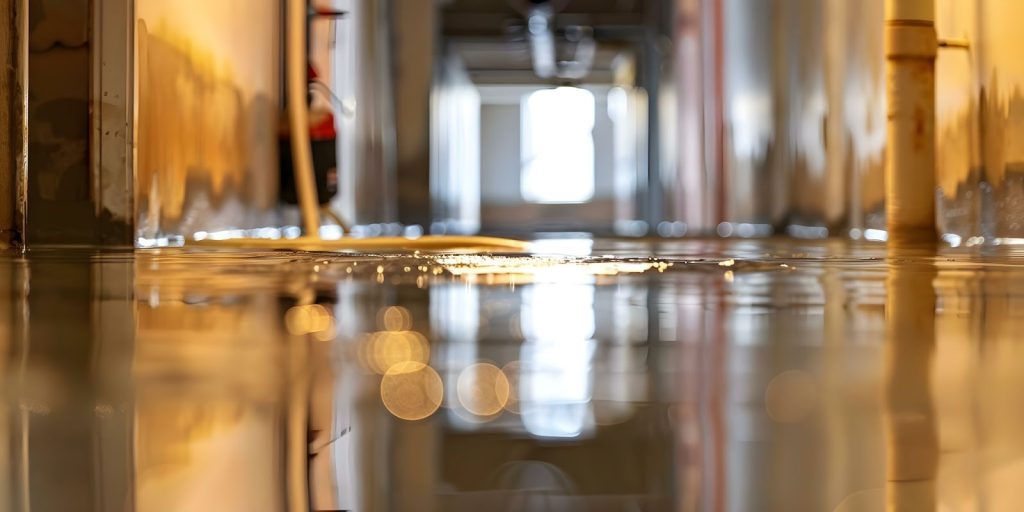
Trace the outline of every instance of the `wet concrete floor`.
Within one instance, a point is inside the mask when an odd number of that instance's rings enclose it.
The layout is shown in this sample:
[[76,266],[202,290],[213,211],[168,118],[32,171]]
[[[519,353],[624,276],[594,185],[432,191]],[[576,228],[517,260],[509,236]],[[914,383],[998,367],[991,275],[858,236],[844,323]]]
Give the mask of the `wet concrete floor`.
[[317,253],[169,250],[130,252],[42,250],[0,256],[0,510],[227,511],[326,510],[413,511],[1016,511],[1024,508],[1024,255],[1012,248],[943,249],[792,240],[641,242],[548,240],[534,246],[539,255],[348,255]]

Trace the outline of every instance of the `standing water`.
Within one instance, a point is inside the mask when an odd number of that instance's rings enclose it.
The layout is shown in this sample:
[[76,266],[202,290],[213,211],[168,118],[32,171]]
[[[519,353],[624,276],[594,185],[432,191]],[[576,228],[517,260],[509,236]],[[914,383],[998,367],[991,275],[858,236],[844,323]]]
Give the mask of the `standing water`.
[[0,439],[0,510],[283,510],[302,502],[311,510],[430,511],[819,511],[932,510],[1020,510],[1024,465],[1024,344],[1024,272],[1011,249],[898,249],[847,242],[691,241],[656,244],[598,241],[536,246],[538,251],[572,256],[293,253],[168,250],[119,253],[34,251],[0,258]]

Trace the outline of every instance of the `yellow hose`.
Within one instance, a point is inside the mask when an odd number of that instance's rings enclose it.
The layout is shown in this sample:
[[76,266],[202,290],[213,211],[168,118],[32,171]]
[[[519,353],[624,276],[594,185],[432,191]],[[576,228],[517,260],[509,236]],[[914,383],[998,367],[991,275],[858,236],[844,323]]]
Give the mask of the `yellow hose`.
[[401,237],[347,238],[332,240],[322,240],[319,235],[319,210],[309,134],[308,107],[306,103],[307,85],[306,25],[307,7],[305,0],[289,0],[287,16],[286,52],[287,98],[294,171],[305,236],[294,239],[260,239],[244,238],[221,240],[190,241],[185,245],[213,248],[287,249],[317,251],[369,251],[414,250],[437,251],[452,250],[525,252],[530,244],[522,241],[490,237],[468,236],[426,236],[413,239]]
[[304,237],[293,239],[249,239],[243,238],[235,239],[191,241],[186,245],[199,247],[220,248],[284,249],[315,251],[372,251],[409,250],[440,251],[453,250],[526,252],[531,245],[527,242],[503,238],[476,236],[425,236],[413,239],[400,237],[347,238],[328,240],[311,237]]
[[286,44],[286,60],[287,100],[293,168],[305,235],[309,237],[319,237],[320,218],[309,130],[309,115],[307,102],[308,82],[306,44],[307,0],[292,0],[288,2]]
[[[307,82],[306,27],[308,11],[307,0],[288,0],[286,15],[286,67],[287,101],[293,169],[306,237],[319,238],[319,220],[318,201],[312,159],[312,149],[310,141],[307,98]],[[287,449],[286,454],[288,509],[294,512],[309,509],[308,465],[307,436],[308,431],[307,390],[300,386],[294,386],[289,404],[286,428]],[[304,350],[293,354],[293,365],[303,376],[305,364],[300,358],[306,354]]]

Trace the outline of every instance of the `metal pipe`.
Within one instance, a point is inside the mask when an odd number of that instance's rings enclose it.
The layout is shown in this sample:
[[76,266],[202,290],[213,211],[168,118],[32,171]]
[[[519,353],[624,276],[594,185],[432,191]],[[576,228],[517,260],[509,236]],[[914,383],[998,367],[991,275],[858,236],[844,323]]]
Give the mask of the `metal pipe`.
[[535,74],[541,78],[558,78],[570,80],[580,80],[586,77],[592,66],[596,50],[596,45],[589,27],[577,26],[567,27],[565,39],[574,44],[574,54],[572,60],[561,62],[557,61],[557,46],[554,23],[555,6],[550,1],[535,2],[526,15],[532,62]]
[[575,45],[573,59],[562,63],[558,67],[558,78],[573,80],[581,80],[587,76],[592,68],[597,46],[590,27],[573,25],[566,28],[566,39]]
[[885,168],[887,225],[890,239],[933,239],[936,235],[935,204],[935,61],[938,46],[934,22],[935,18],[934,0],[886,0],[885,42],[888,106],[888,155]]
[[550,5],[542,4],[531,9],[527,19],[527,23],[533,68],[539,78],[550,78],[556,76],[557,72],[555,39],[552,21],[553,13]]
[[318,238],[320,222],[318,202],[312,158],[312,151],[309,130],[307,57],[307,25],[308,8],[306,0],[289,0],[287,7],[286,57],[285,61],[286,69],[287,99],[292,153],[296,186],[302,217],[305,236]]

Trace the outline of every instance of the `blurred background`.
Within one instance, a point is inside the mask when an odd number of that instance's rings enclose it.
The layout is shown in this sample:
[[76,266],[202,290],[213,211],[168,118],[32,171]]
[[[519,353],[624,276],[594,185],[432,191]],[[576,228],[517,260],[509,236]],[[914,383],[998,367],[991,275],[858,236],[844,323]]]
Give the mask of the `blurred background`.
[[[309,3],[308,27],[310,127],[326,236],[391,234],[580,232],[602,235],[675,237],[700,235],[886,238],[884,179],[886,112],[883,0],[317,0]],[[215,4],[148,0],[105,2],[29,0],[27,10],[28,109],[27,238],[46,243],[174,244],[203,237],[294,237],[299,224],[285,124],[282,2],[223,1]],[[1024,60],[1015,27],[1024,9],[1013,0],[936,0],[936,26],[941,45],[937,63],[937,223],[947,243],[1009,243],[1024,239],[1021,164],[1024,159],[1020,91]]]
[[[197,510],[483,510],[868,510],[1018,510],[1023,454],[1019,341],[1020,248],[912,250],[846,240],[887,241],[885,174],[888,135],[883,0],[317,0],[306,4],[306,98],[322,238],[481,233],[539,238],[531,256],[169,250],[93,251],[94,247],[166,247],[206,240],[298,237],[301,232],[285,87],[285,2],[277,0],[0,0],[0,102],[0,245],[24,240],[32,250],[0,259],[0,459],[0,510]],[[947,245],[983,247],[1024,243],[1024,46],[1020,0],[934,0],[938,38],[936,123],[935,220]]]

